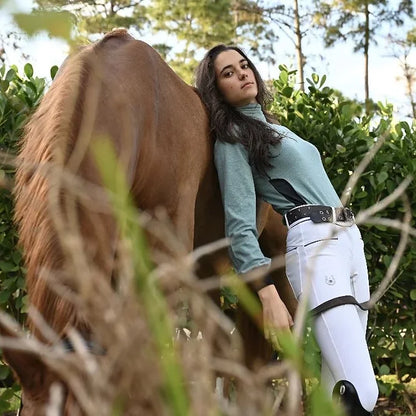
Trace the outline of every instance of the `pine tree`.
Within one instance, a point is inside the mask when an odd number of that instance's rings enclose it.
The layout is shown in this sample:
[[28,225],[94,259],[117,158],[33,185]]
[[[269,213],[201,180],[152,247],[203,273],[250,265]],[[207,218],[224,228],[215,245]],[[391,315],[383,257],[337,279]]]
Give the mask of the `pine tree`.
[[331,46],[340,41],[353,40],[355,43],[354,52],[363,52],[364,60],[364,82],[366,109],[368,114],[370,110],[369,77],[369,52],[371,44],[376,43],[380,29],[388,24],[394,27],[403,25],[405,16],[411,16],[413,12],[413,7],[412,0],[401,0],[398,4],[396,1],[378,0],[315,0],[316,13],[314,22],[316,26],[324,29],[324,39],[326,46]]
[[162,53],[170,64],[186,81],[190,82],[194,68],[205,50],[219,43],[234,44],[248,48],[251,54],[262,55],[265,51],[262,47],[262,41],[269,43],[267,38],[270,34],[267,30],[267,23],[264,17],[262,9],[258,6],[256,1],[250,0],[183,0],[175,2],[168,0],[153,0],[148,9],[148,15],[152,23],[152,29],[155,34],[164,33],[166,41],[154,46]]
[[414,28],[408,32],[405,38],[395,35],[390,34],[388,38],[393,47],[392,56],[398,60],[405,83],[406,91],[410,106],[410,112],[409,116],[416,120],[416,97],[415,93],[416,73],[416,66],[411,63],[410,56],[416,45],[416,28]]

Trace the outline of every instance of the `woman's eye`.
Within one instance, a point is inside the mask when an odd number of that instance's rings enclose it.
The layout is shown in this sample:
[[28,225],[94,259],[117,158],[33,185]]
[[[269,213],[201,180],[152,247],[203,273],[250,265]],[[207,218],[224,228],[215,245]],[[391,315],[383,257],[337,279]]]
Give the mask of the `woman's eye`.
[[229,71],[223,74],[225,75],[223,76],[227,77],[231,77],[233,73],[232,71]]
[[242,64],[241,68],[244,69],[248,69],[248,67],[249,67],[247,63],[246,64]]

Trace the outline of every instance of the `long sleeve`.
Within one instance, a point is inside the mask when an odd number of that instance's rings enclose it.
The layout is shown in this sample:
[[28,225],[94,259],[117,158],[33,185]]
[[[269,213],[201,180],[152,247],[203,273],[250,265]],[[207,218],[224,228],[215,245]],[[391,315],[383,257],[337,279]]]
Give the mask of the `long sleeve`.
[[244,273],[254,268],[270,264],[270,258],[265,257],[261,251],[258,241],[258,236],[256,222],[256,195],[253,177],[251,168],[248,162],[248,154],[244,147],[240,144],[233,144],[222,142],[217,140],[215,146],[215,164],[217,169],[220,185],[224,208],[225,218],[225,226],[226,236],[231,239],[230,254],[232,261],[237,273]]

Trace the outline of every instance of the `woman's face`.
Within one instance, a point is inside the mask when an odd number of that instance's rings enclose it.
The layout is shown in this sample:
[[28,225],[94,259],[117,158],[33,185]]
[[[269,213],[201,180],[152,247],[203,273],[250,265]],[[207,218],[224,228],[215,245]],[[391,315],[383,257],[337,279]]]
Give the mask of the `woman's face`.
[[252,103],[256,103],[256,97],[258,93],[257,83],[253,71],[249,68],[247,60],[241,54],[234,50],[227,50],[220,53],[216,58],[214,64],[218,88],[227,103],[235,107],[243,106]]

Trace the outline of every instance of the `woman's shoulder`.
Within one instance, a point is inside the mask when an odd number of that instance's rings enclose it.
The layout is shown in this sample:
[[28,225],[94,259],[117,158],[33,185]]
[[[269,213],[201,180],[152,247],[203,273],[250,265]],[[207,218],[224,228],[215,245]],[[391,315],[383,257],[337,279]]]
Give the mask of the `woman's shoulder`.
[[299,136],[295,133],[285,126],[278,124],[270,123],[270,125],[278,134],[281,138],[289,138],[297,140],[304,141],[304,139]]
[[245,147],[241,143],[237,142],[232,143],[224,140],[218,139],[216,139],[214,145],[214,151],[217,152],[222,152],[239,153],[244,152],[242,153],[247,153],[247,151]]
[[220,139],[216,139],[214,145],[214,154],[215,158],[222,157],[237,157],[241,158],[242,157],[248,161],[248,153],[246,148],[242,144],[237,142],[235,143],[231,143]]
[[272,128],[279,133],[286,134],[294,134],[290,129],[282,125],[275,122],[268,122],[268,125]]

